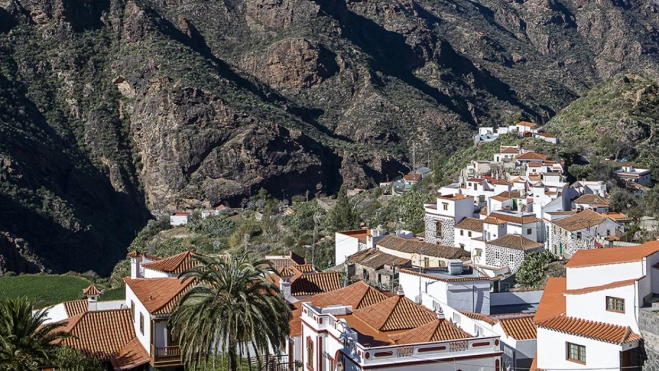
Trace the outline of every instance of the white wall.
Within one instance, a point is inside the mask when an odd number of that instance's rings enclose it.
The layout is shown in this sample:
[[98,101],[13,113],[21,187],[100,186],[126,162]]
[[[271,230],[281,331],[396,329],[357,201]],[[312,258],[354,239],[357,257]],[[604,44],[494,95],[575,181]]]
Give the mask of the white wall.
[[347,257],[356,253],[359,251],[359,241],[357,238],[339,233],[338,231],[335,235],[335,264],[339,265],[345,262]]
[[[566,312],[568,316],[623,326],[630,326],[634,332],[639,333],[636,317],[638,300],[636,296],[636,284],[606,290],[602,290],[584,294],[566,294]],[[606,310],[606,297],[608,296],[625,299],[625,312],[621,313]]]
[[[138,339],[142,345],[147,351],[150,354],[151,345],[150,342],[151,322],[150,315],[146,309],[136,296],[128,285],[126,285],[126,304],[129,309],[131,306],[131,299],[135,305],[135,317],[133,318],[135,331]],[[140,331],[140,313],[142,313],[144,317],[144,332],[143,335]]]
[[170,225],[175,226],[184,225],[188,223],[189,221],[189,216],[179,216],[171,215],[170,218]]
[[614,282],[640,278],[645,275],[644,262],[632,262],[582,267],[571,267],[566,269],[567,285],[568,290],[605,285]]
[[514,305],[527,304],[535,304],[539,303],[541,298],[544,291],[542,290],[534,290],[532,291],[521,291],[501,292],[491,293],[490,297],[492,306]]
[[489,241],[494,240],[508,234],[507,229],[507,223],[501,224],[493,224],[483,223],[484,230],[484,234],[483,236],[484,240]]
[[177,274],[168,274],[168,273],[150,269],[146,268],[144,268],[143,274],[144,278],[161,278],[172,277],[176,277],[179,275]]
[[69,318],[64,305],[63,303],[60,303],[55,305],[47,310],[47,315],[48,319],[46,323],[56,322],[64,320]]
[[[480,313],[490,315],[490,281],[468,281],[466,282],[449,282],[447,286],[447,299],[446,303],[450,306],[458,310]],[[437,284],[432,284],[428,286],[428,293],[434,296]]]
[[[482,237],[482,232],[478,232],[474,231],[459,229],[455,229],[455,236],[454,240],[455,242],[455,247],[460,247],[461,244],[464,245],[466,251],[471,252],[473,244],[473,238],[478,238]],[[460,231],[462,231],[463,235],[460,235]],[[469,235],[471,232],[471,236]]]
[[[530,223],[519,225],[521,224],[507,223],[507,234],[515,234],[520,235],[530,240],[538,242],[538,234],[537,228],[540,228],[540,223],[534,223]],[[527,234],[528,229],[531,229],[531,234]]]
[[[562,333],[538,327],[537,335],[537,367],[548,371],[557,370],[603,369],[612,369],[620,366],[620,352],[624,348],[618,345]],[[576,344],[581,345],[586,347],[586,364],[584,365],[566,360],[566,342],[570,342]]]

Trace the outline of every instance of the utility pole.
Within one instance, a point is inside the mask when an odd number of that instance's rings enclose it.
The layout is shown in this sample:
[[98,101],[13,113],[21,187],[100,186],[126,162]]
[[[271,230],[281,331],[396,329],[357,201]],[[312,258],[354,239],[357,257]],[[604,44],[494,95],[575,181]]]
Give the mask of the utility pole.
[[309,190],[307,190],[306,193],[306,200],[308,203],[309,199]]
[[413,164],[413,170],[416,170],[416,142],[414,141],[412,141],[412,146]]

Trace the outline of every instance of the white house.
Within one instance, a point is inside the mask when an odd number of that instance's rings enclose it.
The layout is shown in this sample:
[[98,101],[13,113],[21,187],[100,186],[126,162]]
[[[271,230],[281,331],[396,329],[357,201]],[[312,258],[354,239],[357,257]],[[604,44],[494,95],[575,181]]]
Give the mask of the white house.
[[536,133],[537,131],[537,124],[536,124],[529,122],[524,121],[520,121],[515,125],[517,130],[519,134],[530,133]]
[[[336,232],[335,237],[335,265],[339,265],[345,262],[347,257],[367,248],[373,248],[376,242],[388,235],[386,231],[378,227],[373,229],[361,229],[357,230]],[[405,236],[411,238],[413,236]]]
[[435,203],[424,205],[425,213],[425,241],[429,243],[440,244],[446,246],[455,246],[455,232],[454,226],[465,218],[474,216],[474,200],[473,196],[466,196],[462,194],[454,194],[450,195],[438,195]]
[[543,140],[550,143],[557,144],[558,142],[558,138],[550,134],[543,132],[537,132],[534,134],[534,138],[539,140]]
[[302,323],[303,357],[302,362],[307,370],[341,370],[352,371],[382,368],[397,370],[426,371],[432,370],[455,371],[455,362],[459,359],[461,370],[476,371],[501,368],[501,354],[498,337],[473,337],[456,326],[440,312],[436,313],[406,298],[401,288],[398,294],[380,302],[360,309],[355,309],[351,306],[339,305],[317,307],[309,303],[302,303]]
[[185,225],[186,224],[190,221],[190,213],[186,212],[176,212],[170,215],[170,225],[173,226]]
[[641,184],[646,184],[650,182],[651,178],[651,173],[650,169],[639,169],[630,164],[624,164],[621,169],[615,171],[616,175],[623,180],[630,182]]
[[580,195],[591,194],[596,194],[602,197],[607,197],[608,192],[607,191],[607,187],[605,182],[601,181],[593,181],[584,180],[580,181],[577,181],[570,185],[570,187],[578,191]]
[[534,319],[537,325],[537,353],[532,368],[548,370],[634,369],[641,369],[641,352],[639,348],[641,340],[638,321],[640,307],[645,305],[644,299],[659,291],[659,270],[654,268],[659,262],[659,240],[637,246],[577,251],[565,266],[567,278],[550,278]]
[[550,251],[557,255],[564,255],[569,256],[582,249],[591,249],[596,248],[596,244],[608,236],[615,236],[617,231],[622,231],[622,226],[609,218],[589,209],[587,209],[573,215],[549,221],[545,220],[547,227],[547,246]]
[[483,220],[476,218],[468,217],[465,218],[456,225],[455,224],[454,235],[455,246],[459,247],[468,252],[472,252],[473,240],[482,238],[483,232]]
[[494,154],[494,162],[503,162],[514,161],[516,155],[520,154],[520,146],[500,146],[499,152]]
[[598,213],[605,213],[609,211],[609,203],[610,203],[608,199],[597,194],[585,194],[577,198],[572,201],[572,209],[581,211],[589,209]]

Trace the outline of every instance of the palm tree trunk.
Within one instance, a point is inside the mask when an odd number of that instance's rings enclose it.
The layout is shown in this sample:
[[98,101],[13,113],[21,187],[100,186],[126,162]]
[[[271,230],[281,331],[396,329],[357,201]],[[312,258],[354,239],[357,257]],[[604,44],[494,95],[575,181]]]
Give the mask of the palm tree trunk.
[[229,359],[229,371],[236,371],[237,369],[237,361],[236,348],[236,344],[232,342],[231,341],[228,347]]

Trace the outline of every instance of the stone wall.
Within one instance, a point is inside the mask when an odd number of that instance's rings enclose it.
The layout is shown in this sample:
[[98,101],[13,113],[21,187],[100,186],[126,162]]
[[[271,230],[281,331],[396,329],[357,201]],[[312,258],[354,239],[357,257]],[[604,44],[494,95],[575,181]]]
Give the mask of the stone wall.
[[641,308],[639,311],[639,326],[641,334],[643,338],[643,342],[641,354],[641,369],[644,371],[659,371],[659,313],[654,312],[648,308]]
[[[453,247],[455,246],[455,235],[454,228],[455,222],[453,218],[438,216],[439,215],[425,214],[425,242]],[[437,236],[437,226],[438,222],[441,223],[441,236]]]
[[[501,267],[508,266],[511,273],[515,273],[521,266],[525,258],[525,251],[490,244],[486,244],[486,265],[494,267]],[[510,254],[513,254],[513,262],[510,261]],[[496,258],[497,252],[499,255],[499,259]],[[538,250],[544,249],[542,248]]]

